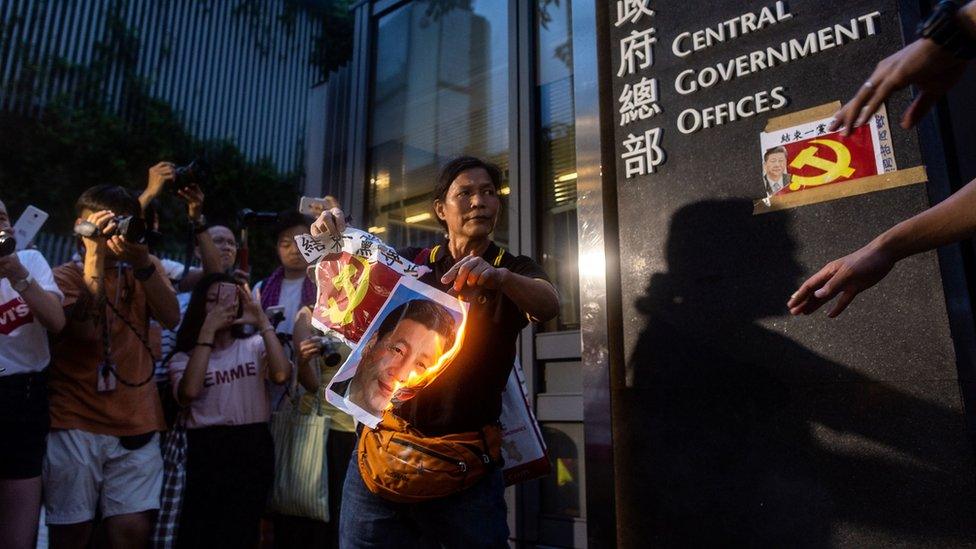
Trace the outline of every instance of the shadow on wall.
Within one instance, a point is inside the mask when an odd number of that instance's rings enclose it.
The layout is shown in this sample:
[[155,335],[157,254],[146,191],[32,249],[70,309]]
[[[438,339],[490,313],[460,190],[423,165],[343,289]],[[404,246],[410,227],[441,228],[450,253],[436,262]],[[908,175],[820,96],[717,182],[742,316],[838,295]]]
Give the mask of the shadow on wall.
[[[682,208],[673,216],[667,247],[668,272],[655,274],[637,305],[647,321],[629,361],[635,385],[618,394],[626,419],[618,423],[618,523],[625,546],[867,546],[897,542],[938,546],[969,544],[976,540],[973,465],[961,415],[824,358],[784,336],[758,325],[760,319],[786,314],[785,303],[802,274],[786,213],[752,216],[748,200],[703,201]],[[940,389],[950,402],[959,394],[953,380]]]

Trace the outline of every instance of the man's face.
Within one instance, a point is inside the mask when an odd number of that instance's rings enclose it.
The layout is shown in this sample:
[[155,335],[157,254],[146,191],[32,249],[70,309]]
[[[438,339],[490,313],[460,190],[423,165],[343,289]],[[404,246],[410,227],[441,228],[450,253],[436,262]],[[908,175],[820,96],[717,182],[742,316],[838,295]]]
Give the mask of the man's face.
[[487,171],[482,168],[474,168],[460,173],[451,184],[444,199],[436,201],[435,208],[438,217],[447,224],[449,236],[454,235],[470,238],[487,238],[494,229],[500,205],[500,201],[493,183]]
[[786,153],[773,153],[768,156],[764,165],[767,176],[771,179],[780,179],[786,170]]
[[11,227],[10,219],[5,205],[1,200],[0,203],[0,230],[10,229]]
[[295,241],[295,237],[308,231],[308,228],[304,226],[296,226],[282,232],[279,236],[277,244],[277,249],[280,262],[285,269],[294,271],[303,270],[308,266]]
[[356,404],[378,417],[389,403],[397,382],[403,383],[407,381],[411,373],[422,374],[435,363],[445,351],[443,339],[439,333],[414,320],[404,319],[398,323],[394,329],[378,341],[370,342],[351,384],[351,395],[359,400]]
[[232,231],[228,227],[218,225],[211,227],[207,230],[212,240],[220,255],[221,265],[224,271],[231,269],[235,265],[237,250],[237,245],[235,237]]

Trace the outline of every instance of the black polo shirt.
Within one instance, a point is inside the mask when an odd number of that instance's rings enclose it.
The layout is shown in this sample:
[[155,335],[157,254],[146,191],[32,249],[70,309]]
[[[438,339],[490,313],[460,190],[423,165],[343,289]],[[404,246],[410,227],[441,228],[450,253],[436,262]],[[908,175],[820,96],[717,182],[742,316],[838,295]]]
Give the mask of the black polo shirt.
[[[396,408],[394,412],[426,435],[433,436],[480,430],[483,426],[497,422],[501,414],[502,396],[515,359],[517,337],[528,322],[527,314],[501,291],[480,289],[480,295],[471,298],[463,346],[451,364],[413,398]],[[420,278],[423,282],[446,292],[452,287],[441,283],[440,279],[455,263],[445,241],[440,245],[432,264],[429,256],[419,260],[420,247],[399,250],[400,255],[409,260],[428,265],[434,271]],[[548,280],[546,273],[534,260],[525,256],[515,256],[505,251],[498,266],[527,277]],[[492,266],[502,248],[492,242],[482,256]]]

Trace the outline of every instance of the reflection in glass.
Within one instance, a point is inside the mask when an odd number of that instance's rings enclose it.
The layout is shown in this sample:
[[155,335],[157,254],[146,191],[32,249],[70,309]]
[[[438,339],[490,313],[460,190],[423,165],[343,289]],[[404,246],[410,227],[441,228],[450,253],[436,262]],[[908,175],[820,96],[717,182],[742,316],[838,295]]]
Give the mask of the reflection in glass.
[[537,127],[538,133],[536,166],[538,175],[539,203],[539,242],[541,263],[559,291],[561,300],[559,315],[541,328],[545,331],[579,329],[579,284],[577,239],[575,125],[573,84],[571,2],[555,0],[537,0],[536,21],[537,40],[535,53],[536,71]]
[[[439,167],[458,155],[474,155],[499,165],[504,175],[502,194],[508,193],[509,105],[507,3],[494,0],[473,0],[465,2],[415,1],[379,18],[370,105],[369,174],[367,213],[370,231],[396,246],[427,246],[441,237],[444,232],[430,209],[431,193]],[[503,246],[507,240],[507,211],[503,209],[493,238]]]
[[583,432],[582,423],[546,423],[541,430],[547,446],[547,450],[551,463],[551,474],[542,479],[541,510],[543,514],[568,518],[580,518],[583,505],[582,480]]

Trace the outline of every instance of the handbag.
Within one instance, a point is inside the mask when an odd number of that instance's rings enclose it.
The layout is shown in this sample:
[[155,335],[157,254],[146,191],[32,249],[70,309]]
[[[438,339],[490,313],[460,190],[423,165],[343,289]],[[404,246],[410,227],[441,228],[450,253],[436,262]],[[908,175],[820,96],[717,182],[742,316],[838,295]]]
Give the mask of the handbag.
[[330,518],[328,499],[329,495],[327,445],[331,419],[322,413],[322,386],[316,393],[317,410],[309,414],[302,414],[295,400],[289,410],[274,412],[271,419],[271,431],[275,448],[275,468],[270,505],[270,511],[280,514],[303,517],[328,522]]

